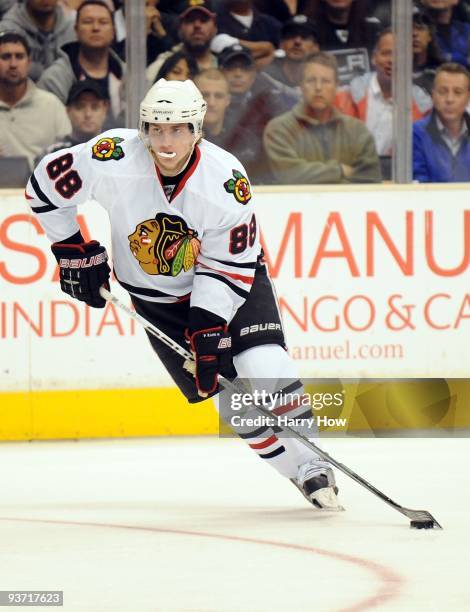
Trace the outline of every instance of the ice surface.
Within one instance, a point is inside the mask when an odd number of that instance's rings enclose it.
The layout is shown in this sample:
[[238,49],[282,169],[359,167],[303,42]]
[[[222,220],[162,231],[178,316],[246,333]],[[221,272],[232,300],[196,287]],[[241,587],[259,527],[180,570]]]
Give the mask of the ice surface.
[[326,439],[325,448],[403,506],[430,510],[445,530],[412,531],[406,518],[339,473],[340,499],[347,509],[346,513],[317,513],[294,487],[237,440],[208,438],[164,438],[139,440],[15,443],[0,444],[0,590],[64,590],[64,610],[95,611],[221,612],[300,611],[328,612],[340,610],[470,611],[470,473],[470,441],[466,439]]

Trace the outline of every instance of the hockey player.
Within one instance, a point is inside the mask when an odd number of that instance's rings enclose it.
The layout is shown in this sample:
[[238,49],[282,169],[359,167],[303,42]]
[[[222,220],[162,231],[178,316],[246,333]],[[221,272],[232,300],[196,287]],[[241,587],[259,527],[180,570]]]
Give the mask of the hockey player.
[[[65,293],[93,307],[102,308],[106,303],[99,293],[100,286],[109,284],[110,271],[106,249],[95,240],[85,243],[76,220],[77,206],[93,197],[107,210],[111,225],[113,265],[117,281],[128,291],[137,312],[184,347],[188,341],[195,356],[195,378],[184,371],[182,358],[150,335],[151,345],[189,402],[198,402],[218,392],[218,373],[229,377],[235,374],[252,382],[253,389],[274,391],[281,382],[290,381],[284,391],[301,397],[302,387],[286,348],[275,294],[261,255],[252,191],[243,166],[233,155],[201,138],[206,104],[193,81],[178,82],[161,79],[149,90],[140,107],[140,129],[112,129],[86,143],[45,156],[29,179],[25,196],[52,243],[52,251],[59,263],[61,288]],[[242,425],[235,430],[259,456],[295,483],[314,505],[325,508],[337,508],[335,480],[332,468],[297,440],[281,436],[279,427]],[[310,408],[297,401],[285,404],[279,399],[272,412],[297,419],[311,415]]]

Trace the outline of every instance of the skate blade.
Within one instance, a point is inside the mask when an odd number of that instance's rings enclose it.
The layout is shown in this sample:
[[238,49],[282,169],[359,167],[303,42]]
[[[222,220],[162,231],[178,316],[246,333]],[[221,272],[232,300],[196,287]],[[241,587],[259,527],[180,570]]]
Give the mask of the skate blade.
[[324,511],[329,511],[340,512],[345,511],[345,508],[339,504],[338,499],[332,487],[325,487],[327,488],[320,489],[316,491],[310,495],[310,500],[313,505],[319,510]]

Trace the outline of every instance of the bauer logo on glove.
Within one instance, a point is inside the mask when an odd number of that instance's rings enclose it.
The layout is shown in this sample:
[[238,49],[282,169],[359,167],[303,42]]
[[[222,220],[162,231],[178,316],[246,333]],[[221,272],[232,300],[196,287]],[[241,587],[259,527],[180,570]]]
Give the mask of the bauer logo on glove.
[[219,341],[217,349],[222,349],[231,348],[232,344],[231,339],[231,337],[227,337],[229,338],[221,338]]
[[104,285],[109,288],[110,267],[107,262],[108,256],[104,247],[97,241],[92,241],[85,243],[76,244],[60,243],[54,243],[51,247],[59,265],[60,273],[60,283],[62,291],[74,298],[96,308],[103,308],[107,302],[99,295],[99,288]]
[[106,251],[99,254],[91,257],[87,260],[86,258],[82,259],[71,259],[61,258],[58,265],[62,268],[69,268],[74,269],[83,268],[87,268],[98,265],[107,261],[108,257]]

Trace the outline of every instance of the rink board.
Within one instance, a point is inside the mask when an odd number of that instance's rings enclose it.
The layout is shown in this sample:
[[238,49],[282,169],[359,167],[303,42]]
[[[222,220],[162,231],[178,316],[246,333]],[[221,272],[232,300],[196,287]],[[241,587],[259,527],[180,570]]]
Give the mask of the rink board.
[[170,435],[208,435],[218,433],[218,418],[212,399],[196,406],[188,404],[176,388],[151,388],[146,389],[87,390],[65,391],[47,391],[4,393],[0,394],[0,440],[65,439]]
[[[0,393],[0,440],[35,440],[129,437],[152,436],[227,435],[226,427],[221,428],[216,410],[212,400],[189,405],[176,388],[149,388],[137,389],[47,391]],[[340,411],[325,409],[321,415],[343,419],[345,424],[324,424],[319,426],[320,432],[337,436],[351,435],[374,436],[402,435],[404,431],[421,433],[423,429],[430,435],[440,437],[470,430],[470,380],[434,379],[416,381],[416,387],[410,389],[410,383],[387,381],[347,383],[331,378],[331,383],[315,385],[315,389],[330,390],[341,388],[345,389],[345,403]],[[307,383],[305,390],[310,393],[311,389]],[[406,408],[413,404],[413,412]]]
[[[469,190],[468,185],[412,186],[379,185],[352,187],[281,187],[256,189],[257,206],[268,267],[276,285],[290,349],[303,377],[341,378],[468,378],[470,231]],[[142,330],[112,306],[98,311],[68,299],[58,288],[56,265],[44,233],[18,191],[0,191],[0,439],[16,439],[213,433],[218,430],[216,413],[210,402],[191,407],[184,402],[151,350]],[[106,213],[92,201],[79,209],[83,236],[96,238],[111,248]],[[463,399],[452,423],[467,427],[467,403]],[[112,291],[128,303],[126,293],[114,282]],[[395,426],[387,419],[383,419],[383,428]]]

